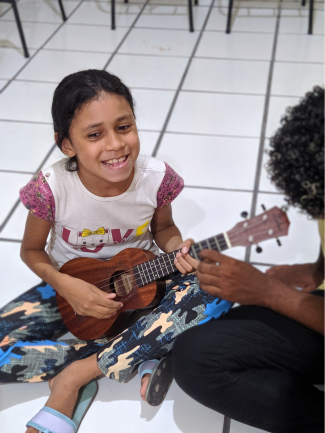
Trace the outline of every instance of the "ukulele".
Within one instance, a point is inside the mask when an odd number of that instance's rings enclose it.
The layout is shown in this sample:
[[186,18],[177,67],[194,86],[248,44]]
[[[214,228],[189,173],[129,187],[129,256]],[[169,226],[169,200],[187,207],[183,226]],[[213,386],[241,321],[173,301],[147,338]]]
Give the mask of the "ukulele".
[[[63,297],[56,293],[58,307],[63,320],[70,332],[78,338],[85,340],[95,339],[112,334],[112,328],[116,334],[116,328],[122,320],[124,313],[130,310],[149,308],[158,305],[165,293],[165,277],[177,270],[174,260],[180,249],[157,257],[152,252],[135,248],[127,248],[109,260],[101,260],[89,258],[76,258],[69,261],[61,267],[60,272],[79,278],[94,285],[101,290],[110,293],[116,293],[114,300],[123,302],[123,306],[116,315],[108,319],[99,319],[88,316],[83,316],[76,314],[71,306]],[[188,253],[196,259],[200,259],[199,252],[203,249],[212,249],[220,252],[235,246],[249,246],[265,240],[287,235],[290,222],[285,213],[276,206],[264,213],[242,222],[237,223],[232,230],[193,244]]]

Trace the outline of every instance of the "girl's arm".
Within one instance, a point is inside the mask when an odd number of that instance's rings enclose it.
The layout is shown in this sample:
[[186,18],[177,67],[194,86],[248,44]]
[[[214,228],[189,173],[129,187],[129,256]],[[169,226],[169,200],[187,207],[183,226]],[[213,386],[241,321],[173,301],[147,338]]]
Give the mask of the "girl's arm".
[[187,254],[193,241],[189,239],[183,242],[181,234],[178,228],[173,221],[171,204],[156,209],[151,222],[151,229],[155,242],[160,249],[166,253],[181,249],[181,253],[178,253],[175,260],[175,264],[179,271],[185,274],[192,271],[197,268],[198,261]]
[[45,249],[47,239],[52,223],[36,217],[29,213],[27,218],[25,230],[21,248],[21,257],[25,264],[37,275],[57,291],[62,296],[66,299],[73,308],[76,313],[99,318],[108,318],[113,316],[122,305],[120,302],[111,301],[115,294],[106,294],[93,285],[65,274],[61,273],[54,268]]

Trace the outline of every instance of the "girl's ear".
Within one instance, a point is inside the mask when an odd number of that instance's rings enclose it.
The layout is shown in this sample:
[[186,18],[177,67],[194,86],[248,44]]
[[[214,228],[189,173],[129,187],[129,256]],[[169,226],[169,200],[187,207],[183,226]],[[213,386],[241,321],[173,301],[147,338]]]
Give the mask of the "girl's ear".
[[66,138],[62,141],[61,151],[66,155],[70,157],[72,157],[76,155],[76,153],[73,147],[73,146],[70,141]]

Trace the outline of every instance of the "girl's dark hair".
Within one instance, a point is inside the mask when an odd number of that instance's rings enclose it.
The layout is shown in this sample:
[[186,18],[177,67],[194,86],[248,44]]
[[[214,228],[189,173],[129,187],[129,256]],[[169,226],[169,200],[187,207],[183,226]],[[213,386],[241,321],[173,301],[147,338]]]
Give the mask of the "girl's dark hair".
[[[103,70],[92,69],[71,74],[65,77],[58,85],[54,93],[52,105],[52,115],[55,133],[57,133],[57,138],[56,143],[61,151],[63,139],[69,139],[69,130],[73,119],[76,114],[82,107],[85,103],[98,98],[101,92],[105,92],[124,97],[129,104],[134,116],[134,104],[132,96],[129,89],[122,82],[119,78]],[[74,171],[78,170],[78,162],[75,156],[67,160],[66,167],[67,171]]]
[[289,204],[294,206],[313,217],[324,217],[324,89],[317,86],[312,91],[307,93],[298,105],[288,108],[281,121],[281,126],[270,141],[270,160],[266,166],[271,179],[277,187],[281,191],[287,196],[286,200]]

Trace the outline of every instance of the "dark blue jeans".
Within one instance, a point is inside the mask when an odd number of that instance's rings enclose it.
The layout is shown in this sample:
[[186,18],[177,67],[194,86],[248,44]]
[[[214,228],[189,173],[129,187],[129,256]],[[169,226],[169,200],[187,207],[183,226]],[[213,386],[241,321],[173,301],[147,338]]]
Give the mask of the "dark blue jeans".
[[[324,433],[324,393],[312,385],[324,383],[324,338],[319,334],[283,316],[265,308],[252,306],[241,306],[231,310],[227,315],[216,321],[212,321],[186,331],[176,339],[173,351],[174,373],[176,381],[183,390],[196,400],[204,405],[240,422],[274,433]],[[317,295],[324,295],[324,291],[318,291]]]

